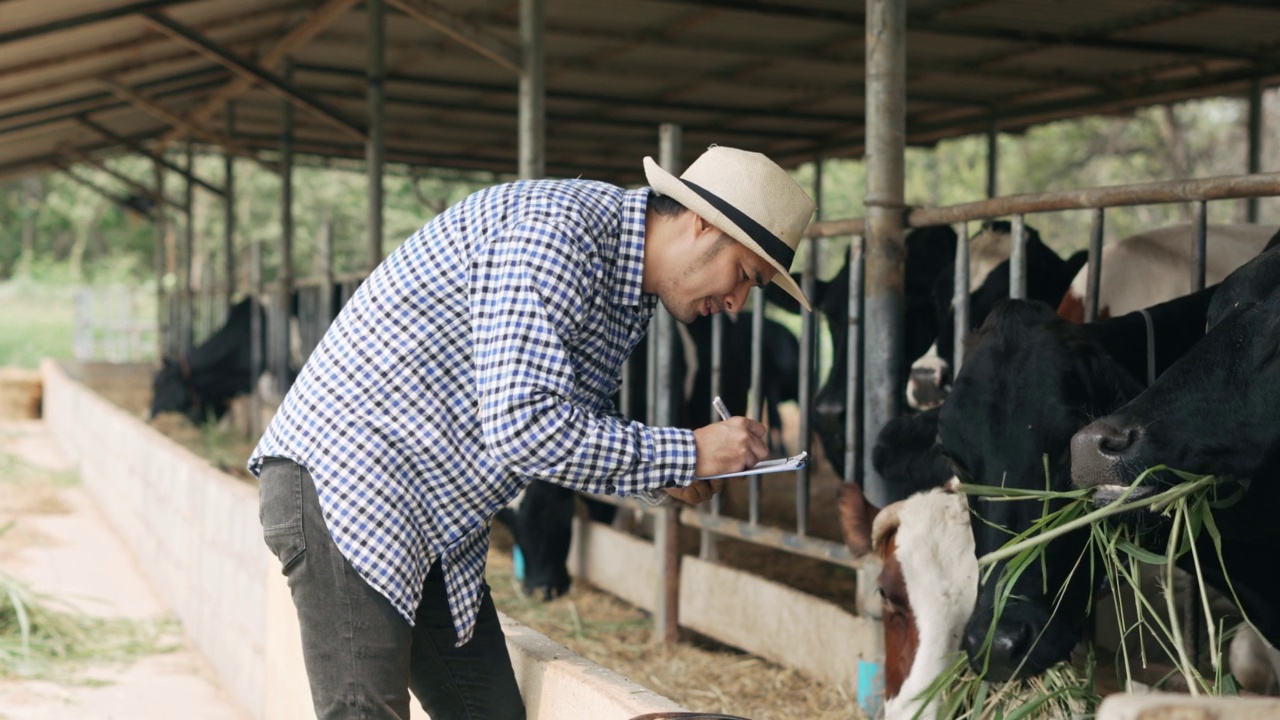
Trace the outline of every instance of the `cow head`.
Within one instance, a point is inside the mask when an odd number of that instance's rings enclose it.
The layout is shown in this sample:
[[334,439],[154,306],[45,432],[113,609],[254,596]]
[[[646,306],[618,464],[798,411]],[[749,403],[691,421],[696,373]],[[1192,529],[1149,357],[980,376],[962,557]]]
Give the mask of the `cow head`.
[[[878,512],[866,502],[856,484],[845,483],[838,502],[846,544],[858,558],[873,551],[882,565],[877,579],[885,654],[885,718],[893,720],[916,717],[922,703],[917,698],[950,666],[961,645],[961,637],[975,601],[978,573],[966,503],[961,496],[936,488],[890,504]],[[931,704],[919,717],[932,717],[937,711]]]
[[[936,314],[932,298],[932,286],[954,257],[956,234],[949,225],[915,228],[905,238],[907,253],[904,281],[903,363],[897,374],[904,378],[911,361],[925,353],[937,334]],[[814,428],[822,442],[826,456],[842,476],[844,469],[847,376],[849,363],[848,352],[850,268],[847,264],[830,282],[822,284],[815,290],[815,304],[825,316],[831,336],[834,357],[827,381],[818,391],[814,404]]]
[[[1077,433],[1072,442],[1073,479],[1079,487],[1129,486],[1146,468],[1161,464],[1189,472],[1270,483],[1280,463],[1280,310],[1280,249],[1268,250],[1230,275],[1214,294],[1207,315],[1208,333],[1141,395],[1111,415],[1099,419]],[[1172,474],[1149,475],[1150,486],[1179,481]]]
[[[955,349],[954,262],[938,278],[932,292],[937,318],[937,342],[912,364],[906,390],[908,406],[918,409],[930,409],[942,404],[950,390]],[[1056,306],[1075,275],[1087,260],[1087,253],[1077,253],[1067,260],[1062,259],[1042,241],[1035,228],[1027,227],[1026,260],[1026,297]],[[997,264],[983,277],[973,279],[980,285],[970,293],[970,328],[978,328],[997,303],[1009,297],[1011,289],[1010,260],[1006,259]],[[998,236],[1010,234],[1009,222],[999,221],[985,227],[984,232]]]
[[[965,483],[1023,488],[1064,490],[1070,487],[1069,445],[1073,434],[1095,416],[1107,413],[1139,392],[1138,383],[1080,329],[1059,319],[1050,307],[1036,302],[1007,300],[996,306],[979,332],[951,394],[938,415],[939,450],[952,462],[957,476]],[[974,669],[993,681],[1035,675],[1066,657],[1080,636],[1090,590],[1088,563],[1073,573],[1088,538],[1084,530],[1048,543],[1043,564],[1035,563],[1015,582],[1010,600],[996,619],[996,587],[1003,563],[981,584],[976,607],[966,630],[965,647]],[[1045,510],[1041,502],[993,502],[970,498],[974,542],[979,557],[1000,548],[1014,535],[1029,529]]]
[[575,512],[575,493],[568,488],[541,481],[533,481],[524,491],[518,504],[514,508],[505,508],[496,516],[511,532],[523,562],[522,575],[519,579],[526,594],[543,600],[549,601],[566,593],[570,585],[567,563],[572,533],[572,523]]
[[193,411],[193,396],[190,383],[183,371],[180,362],[166,357],[153,378],[153,395],[150,410],[150,418],[153,419],[161,413],[170,412],[180,412],[190,416]]

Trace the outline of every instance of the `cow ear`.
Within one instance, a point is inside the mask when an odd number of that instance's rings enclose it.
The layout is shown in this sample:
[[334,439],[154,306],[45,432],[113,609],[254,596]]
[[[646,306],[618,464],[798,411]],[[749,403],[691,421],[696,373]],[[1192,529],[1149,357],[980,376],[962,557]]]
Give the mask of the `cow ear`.
[[845,481],[838,492],[837,505],[840,527],[847,547],[855,558],[863,557],[872,551],[872,528],[879,509],[867,501],[858,483]]

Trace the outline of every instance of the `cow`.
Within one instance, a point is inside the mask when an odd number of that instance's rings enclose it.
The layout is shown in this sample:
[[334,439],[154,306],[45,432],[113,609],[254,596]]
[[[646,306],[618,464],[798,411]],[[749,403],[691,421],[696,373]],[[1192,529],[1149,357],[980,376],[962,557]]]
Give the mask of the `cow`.
[[854,557],[862,558],[873,552],[881,565],[877,580],[885,657],[885,720],[905,720],[916,717],[932,718],[936,715],[937,701],[924,702],[919,697],[952,663],[961,646],[963,631],[975,604],[979,575],[968,510],[963,496],[941,487],[910,495],[879,510],[866,501],[856,483],[844,482],[839,494],[838,505],[844,539]]
[[[231,307],[225,323],[206,341],[186,353],[175,358],[165,358],[153,379],[153,395],[150,410],[151,419],[164,412],[180,412],[195,424],[219,419],[226,413],[233,397],[251,392],[253,383],[250,350],[251,326],[255,305],[252,299],[244,299]],[[265,313],[258,307],[261,347],[265,347]]]
[[[949,376],[939,365],[916,376],[915,361],[919,358],[937,354],[939,348],[948,355],[953,345],[952,297],[955,235],[948,225],[916,229],[906,237],[908,251],[904,292],[904,352],[898,378],[914,377],[912,383],[899,382],[909,405],[936,406],[936,400],[916,400],[932,393],[922,385],[926,376],[941,380]],[[834,347],[834,356],[829,376],[817,393],[814,402],[815,426],[827,458],[842,476],[844,472],[847,373],[848,291],[848,265],[829,283],[815,290],[815,303],[826,316]],[[970,239],[970,277],[981,286],[970,295],[970,318],[975,327],[994,303],[1009,294],[1008,256],[1010,249],[1011,224],[1005,220],[985,223],[980,232]],[[1064,261],[1042,242],[1035,228],[1027,227],[1027,287],[1030,298],[1058,301],[1082,259]]]
[[[1113,317],[1184,295],[1192,291],[1193,248],[1192,244],[1193,228],[1190,224],[1176,224],[1129,236],[1103,248],[1097,319]],[[1206,229],[1206,249],[1205,286],[1220,283],[1230,273],[1257,255],[1274,232],[1266,226],[1247,224],[1207,224]],[[1059,315],[1075,323],[1083,323],[1088,270],[1087,263],[1073,279],[1058,308]]]
[[[1268,564],[1257,560],[1280,553],[1280,536],[1275,531],[1275,514],[1280,504],[1280,380],[1276,338],[1280,337],[1280,248],[1271,248],[1230,275],[1222,284],[1206,313],[1207,335],[1138,396],[1078,430],[1071,442],[1072,477],[1077,487],[1097,488],[1100,502],[1115,497],[1115,488],[1128,487],[1145,469],[1160,465],[1240,483],[1247,487],[1243,501],[1213,510],[1215,526],[1220,530],[1225,571],[1213,561],[1203,565],[1208,583],[1224,591],[1227,575],[1249,621],[1272,647],[1280,645],[1280,580]],[[1140,495],[1181,481],[1179,476],[1164,472],[1150,474],[1135,493]],[[1215,549],[1201,534],[1201,557],[1216,557]]]
[[[1070,438],[1094,418],[1108,414],[1138,395],[1149,372],[1162,373],[1199,341],[1214,288],[1103,322],[1080,326],[1066,322],[1050,307],[1036,302],[1007,300],[999,305],[980,330],[951,394],[938,413],[938,452],[948,459],[962,482],[1034,489],[1070,490]],[[1080,530],[1048,544],[1044,563],[1028,568],[1014,587],[1014,597],[995,624],[995,576],[980,586],[978,605],[966,631],[965,648],[975,669],[996,680],[1036,674],[1068,656],[1085,625],[1090,589],[1085,573],[1073,571],[1084,547],[1086,532]],[[980,555],[995,551],[1014,535],[1029,529],[1045,510],[1039,502],[993,502],[971,499],[975,544]],[[1155,344],[1148,348],[1147,337],[1154,336]]]
[[[577,498],[580,494],[591,520],[610,524],[616,513],[616,507],[570,489],[536,481],[526,488],[519,503],[503,510],[497,517],[512,533],[515,543],[513,554],[519,557],[518,578],[527,594],[548,601],[566,593],[570,585],[567,563]],[[710,373],[712,338],[710,318],[702,318],[677,332],[672,354],[672,402],[676,412],[676,426],[692,429],[712,423]],[[799,344],[794,334],[780,323],[765,317],[762,323],[763,393],[768,405],[771,430],[782,427],[777,404],[796,398],[799,384]],[[720,396],[736,413],[746,414],[751,377],[749,362],[753,331],[751,313],[742,313],[725,321],[721,349],[723,360]],[[646,400],[647,374],[647,338],[634,350],[627,368],[632,408],[644,408]]]
[[[946,272],[939,278],[934,293],[939,316],[937,341],[926,354],[912,363],[906,394],[908,407],[919,410],[925,410],[939,406],[949,390],[952,373],[951,362],[955,355],[954,303],[954,272]],[[1054,304],[1059,302],[1072,280],[1087,261],[1087,252],[1081,250],[1064,260],[1042,242],[1034,229],[1027,227],[1026,260],[1026,298]],[[979,327],[996,303],[1011,296],[1011,260],[1005,259],[978,280],[979,288],[970,294],[969,309],[970,331]]]

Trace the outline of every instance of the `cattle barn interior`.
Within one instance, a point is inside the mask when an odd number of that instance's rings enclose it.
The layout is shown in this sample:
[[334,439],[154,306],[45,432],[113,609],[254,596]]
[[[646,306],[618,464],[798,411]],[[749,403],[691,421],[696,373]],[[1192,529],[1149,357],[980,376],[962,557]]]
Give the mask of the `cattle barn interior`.
[[[901,352],[893,327],[901,302],[903,228],[1004,217],[1055,209],[1280,195],[1280,174],[1262,172],[1256,150],[1242,155],[1241,179],[1189,189],[1169,183],[1088,196],[1059,193],[1030,200],[1001,198],[961,207],[909,210],[902,201],[902,149],[962,136],[1019,132],[1038,124],[1211,96],[1247,97],[1251,102],[1250,143],[1259,145],[1261,92],[1280,83],[1280,4],[1270,0],[869,0],[865,4],[826,0],[203,0],[0,0],[0,180],[59,170],[123,154],[150,156],[169,181],[226,198],[236,189],[190,175],[175,149],[249,159],[282,174],[289,207],[288,171],[296,161],[364,169],[369,176],[369,269],[380,260],[382,177],[388,166],[486,173],[495,181],[521,177],[584,177],[631,185],[644,182],[639,159],[649,154],[676,172],[713,143],[762,151],[788,168],[828,158],[868,158],[868,217],[814,222],[810,238],[860,236],[866,275],[862,378],[867,409],[850,424],[865,438],[902,409],[878,391]],[[719,520],[714,514],[667,510],[657,514],[720,536],[745,537],[856,568],[860,566],[840,544],[808,538],[807,475],[797,484],[797,527],[782,529]],[[178,294],[160,324],[168,329],[167,349],[181,351],[193,343],[190,292]],[[333,282],[297,279],[286,261],[278,278],[257,278],[257,295],[311,285],[331,293]],[[800,415],[808,416],[814,323],[805,317]],[[181,286],[190,288],[191,232],[178,247]],[[664,636],[674,636],[674,610],[659,608],[655,619]],[[880,491],[856,458],[845,474],[866,479],[872,500]],[[988,192],[995,196],[995,151],[988,161]],[[287,259],[292,229],[285,221],[279,243]],[[342,300],[360,278],[329,278],[345,283]],[[260,267],[255,252],[237,262]],[[289,342],[273,329],[272,348]]]

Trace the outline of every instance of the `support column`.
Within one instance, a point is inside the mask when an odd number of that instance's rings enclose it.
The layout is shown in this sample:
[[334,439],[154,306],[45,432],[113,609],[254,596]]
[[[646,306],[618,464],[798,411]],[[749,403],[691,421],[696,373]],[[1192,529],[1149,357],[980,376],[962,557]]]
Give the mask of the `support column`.
[[[1250,175],[1261,171],[1261,162],[1264,116],[1262,83],[1260,79],[1255,78],[1250,84],[1248,116],[1249,120],[1248,133],[1248,148],[1247,171]],[[1255,197],[1247,199],[1246,212],[1247,222],[1256,223],[1259,215],[1259,199]]]
[[[185,184],[184,204],[185,222],[182,246],[179,256],[179,334],[178,339],[180,352],[186,353],[193,347],[194,331],[194,296],[192,284],[195,228],[193,203],[194,197],[194,185],[189,178]],[[188,137],[185,144],[186,168],[188,177],[194,174],[192,139]]]
[[[224,150],[224,228],[223,249],[224,271],[224,311],[229,312],[236,290],[236,262],[234,241],[236,226],[234,157],[231,153]],[[225,107],[228,137],[234,137],[234,104],[229,101]]]
[[[657,513],[656,548],[663,567],[663,578],[655,614],[655,631],[664,644],[673,645],[679,641],[679,582],[680,568],[679,545],[679,508],[670,502]],[[675,424],[675,409],[672,403],[673,392],[672,363],[677,330],[674,317],[660,304],[654,315],[657,330],[650,344],[656,346],[657,369],[656,382],[657,386],[655,424],[659,426],[671,426]],[[682,140],[681,125],[665,123],[659,127],[659,162],[664,169],[677,176],[682,172],[681,152]]]
[[999,132],[996,118],[993,111],[987,134],[987,198],[995,198],[998,193],[998,160],[999,154],[998,150]]
[[366,143],[366,171],[368,175],[368,220],[369,230],[367,254],[368,258],[367,269],[371,272],[382,261],[383,217],[384,203],[383,182],[385,145],[384,122],[385,96],[385,21],[383,0],[366,0],[365,6],[368,17],[370,39],[369,44],[369,62],[367,80],[367,93],[369,116],[369,125]]
[[522,60],[522,69],[519,82],[519,177],[523,179],[537,179],[545,176],[545,63],[543,42],[544,38],[544,0],[520,0],[520,29]]
[[[169,308],[164,280],[167,269],[166,246],[166,212],[163,204],[157,202],[154,215],[153,258],[153,271],[155,275],[156,291],[157,329],[156,327],[157,357],[163,358],[169,356],[172,345],[170,335],[172,331],[169,321]],[[164,193],[164,168],[158,159],[153,165],[154,179],[157,197]]]
[[867,0],[866,44],[867,48],[867,81],[866,88],[867,206],[864,369],[863,382],[865,402],[863,436],[864,491],[868,500],[881,507],[889,500],[882,481],[871,465],[869,452],[881,427],[900,413],[901,380],[898,371],[903,350],[902,334],[905,250],[903,230],[905,122],[906,0]]
[[[269,326],[268,336],[272,338],[275,366],[271,369],[274,375],[279,396],[283,397],[288,390],[288,374],[290,358],[290,309],[293,285],[293,252],[294,226],[292,209],[292,175],[294,155],[294,105],[287,100],[282,103],[281,174],[281,235],[277,292],[274,301],[278,303],[271,314],[272,322]],[[283,70],[283,75],[287,83],[292,80],[293,58],[286,58]]]

